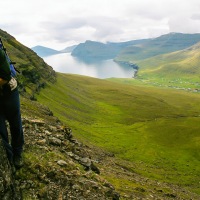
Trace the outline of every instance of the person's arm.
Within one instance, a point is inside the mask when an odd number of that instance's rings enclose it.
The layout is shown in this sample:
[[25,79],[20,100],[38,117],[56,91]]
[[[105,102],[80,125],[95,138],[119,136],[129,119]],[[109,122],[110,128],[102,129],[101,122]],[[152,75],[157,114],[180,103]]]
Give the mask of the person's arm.
[[7,82],[9,82],[11,78],[10,64],[9,63],[6,57],[5,53],[1,48],[0,51],[0,86],[1,86]]

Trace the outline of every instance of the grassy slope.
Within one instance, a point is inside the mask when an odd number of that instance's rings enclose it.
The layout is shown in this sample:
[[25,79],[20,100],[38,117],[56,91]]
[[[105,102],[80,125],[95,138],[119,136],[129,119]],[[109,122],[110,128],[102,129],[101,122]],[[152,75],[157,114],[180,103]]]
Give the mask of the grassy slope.
[[142,61],[138,63],[140,67],[139,73],[142,75],[147,75],[148,73],[148,76],[160,77],[181,78],[199,78],[200,70],[199,64],[200,52],[200,43],[197,43],[197,44],[189,48],[179,51],[167,54],[165,54],[153,57]]
[[200,89],[199,79],[200,69],[200,51],[199,34],[174,34],[172,33],[153,39],[142,45],[138,46],[129,46],[117,56],[116,60],[120,60],[137,64],[139,66],[139,70],[137,75],[138,79],[149,84],[158,85],[156,86],[172,87],[187,90],[191,90]]
[[74,131],[75,136],[84,141],[101,147],[114,153],[119,158],[128,160],[137,165],[134,171],[152,178],[164,181],[184,185],[200,193],[200,190],[198,186],[200,169],[200,107],[199,103],[200,99],[200,95],[167,89],[157,89],[159,88],[120,84],[109,81],[75,75],[57,74],[57,83],[49,86],[40,93],[38,100],[49,107],[63,122],[70,125]]
[[193,90],[200,89],[199,79],[200,69],[199,59],[200,57],[200,43],[197,43],[189,48],[171,53],[155,56],[144,60],[137,63],[139,67],[139,71],[138,73],[137,80],[121,80],[129,84],[133,82],[135,83],[138,82],[154,85],[168,87],[172,87],[180,89],[189,90]]
[[53,82],[55,79],[55,73],[53,69],[49,65],[45,63],[43,59],[41,58],[34,52],[30,49],[19,42],[12,36],[10,35],[6,32],[0,29],[0,37],[1,37],[5,47],[6,47],[8,53],[11,60],[16,62],[16,65],[15,65],[20,72],[17,76],[18,81],[18,85],[20,89],[20,92],[24,94],[26,96],[33,98],[35,92],[40,90],[40,88],[44,87],[47,81]]

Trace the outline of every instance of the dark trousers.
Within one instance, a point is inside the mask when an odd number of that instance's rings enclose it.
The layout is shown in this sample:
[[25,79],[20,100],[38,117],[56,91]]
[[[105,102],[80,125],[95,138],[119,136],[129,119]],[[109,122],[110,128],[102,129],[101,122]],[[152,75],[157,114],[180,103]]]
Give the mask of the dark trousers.
[[[21,116],[20,109],[20,104],[19,93],[17,89],[16,89],[9,94],[8,94],[1,96],[0,97],[0,134],[7,153],[8,158],[12,163],[13,156],[21,156],[22,150],[23,150],[24,138],[22,126]],[[11,136],[11,140],[9,143],[9,137],[6,125],[6,120],[8,121],[10,129]]]

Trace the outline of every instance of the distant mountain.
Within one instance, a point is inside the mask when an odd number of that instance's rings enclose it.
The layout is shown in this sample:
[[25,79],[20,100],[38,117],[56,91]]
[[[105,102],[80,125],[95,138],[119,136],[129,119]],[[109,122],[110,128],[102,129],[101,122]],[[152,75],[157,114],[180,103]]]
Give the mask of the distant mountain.
[[38,45],[39,46],[36,46],[32,48],[31,49],[39,55],[37,56],[44,57],[45,57],[57,54],[64,53],[69,53],[73,51],[77,46],[77,45],[70,46],[65,48],[66,49],[60,50],[59,51],[54,49]]
[[92,61],[101,60],[112,59],[118,55],[121,50],[128,46],[133,45],[142,44],[148,41],[149,40],[143,39],[141,40],[135,40],[126,42],[116,43],[106,43],[106,44],[99,42],[87,40],[85,43],[80,43],[72,52],[72,56],[73,56],[85,61]]
[[60,52],[65,53],[69,53],[73,51],[77,46],[78,45],[72,45],[74,46],[70,46],[60,51]]
[[161,36],[148,41],[142,44],[128,46],[119,53],[115,59],[117,61],[130,61],[135,63],[135,62],[158,55],[172,52],[184,49],[193,45],[199,42],[200,40],[200,34],[192,34],[172,33],[168,33],[170,34],[163,35]]
[[200,34],[169,33],[156,38],[140,40],[135,40],[122,43],[106,43],[106,44],[89,40],[84,43],[79,44],[72,52],[72,56],[74,56],[84,61],[93,61],[109,59],[113,59],[120,64],[124,65],[128,65],[132,67],[136,66],[139,76],[152,77],[166,77],[171,78],[180,77],[178,78],[188,77],[197,78],[200,73],[200,64],[199,60],[200,54]]
[[51,48],[43,47],[45,46],[38,46],[40,45],[36,46],[32,48],[31,49],[39,55],[37,56],[44,57],[49,56],[57,54],[62,53],[62,52],[55,50]]
[[80,43],[72,52],[72,56],[76,57],[84,61],[93,61],[110,59],[114,59],[115,61],[130,62],[134,63],[138,61],[158,55],[172,52],[184,49],[189,47],[199,42],[200,40],[200,34],[194,34],[172,33],[168,33],[170,34],[163,35],[159,37],[151,39],[147,39],[135,40],[125,42],[117,43],[104,43],[93,41],[88,40],[84,43]]

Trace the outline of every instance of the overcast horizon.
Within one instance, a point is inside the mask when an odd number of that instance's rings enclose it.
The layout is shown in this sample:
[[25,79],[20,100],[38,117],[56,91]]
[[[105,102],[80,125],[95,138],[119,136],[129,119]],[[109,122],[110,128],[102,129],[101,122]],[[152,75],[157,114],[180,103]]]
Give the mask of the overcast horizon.
[[20,42],[30,48],[39,45],[60,50],[73,45],[90,40],[102,42],[121,42],[139,39],[152,38],[173,32],[186,33],[200,33],[200,0],[140,0],[139,2],[135,0],[59,0],[55,1],[51,0],[27,0],[6,0],[1,3],[0,24],[0,28],[13,36]]

